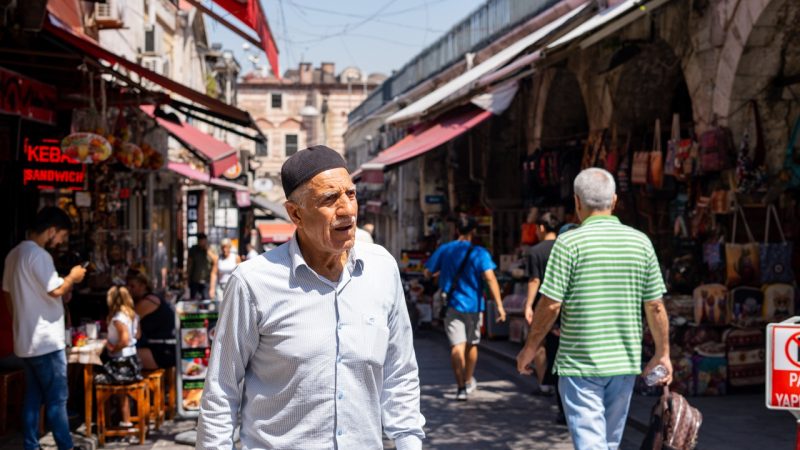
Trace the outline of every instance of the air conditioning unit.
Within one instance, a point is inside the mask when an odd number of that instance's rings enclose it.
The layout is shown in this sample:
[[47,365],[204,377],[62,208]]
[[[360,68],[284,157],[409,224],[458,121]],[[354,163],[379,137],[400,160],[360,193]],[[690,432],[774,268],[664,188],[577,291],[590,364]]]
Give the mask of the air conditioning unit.
[[122,28],[124,23],[124,0],[105,0],[105,3],[94,3],[94,11],[95,21],[99,29],[115,29]]
[[165,67],[165,61],[163,57],[154,55],[150,55],[142,57],[142,66],[159,74],[163,74]]

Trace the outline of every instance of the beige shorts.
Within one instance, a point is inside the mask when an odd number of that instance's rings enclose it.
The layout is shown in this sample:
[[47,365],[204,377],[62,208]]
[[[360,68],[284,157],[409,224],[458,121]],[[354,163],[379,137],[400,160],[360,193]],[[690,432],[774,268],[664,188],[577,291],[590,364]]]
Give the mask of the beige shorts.
[[444,323],[447,336],[451,346],[461,344],[466,342],[472,345],[477,345],[480,341],[480,332],[482,320],[482,313],[464,313],[457,311],[450,307],[446,314]]

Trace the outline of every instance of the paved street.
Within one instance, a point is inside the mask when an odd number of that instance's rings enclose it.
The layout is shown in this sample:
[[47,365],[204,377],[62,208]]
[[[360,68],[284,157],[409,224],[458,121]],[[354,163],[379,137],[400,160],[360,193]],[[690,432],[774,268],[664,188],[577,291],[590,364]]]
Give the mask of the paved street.
[[437,331],[422,331],[417,335],[416,344],[422,387],[422,411],[427,420],[425,449],[572,449],[566,427],[554,424],[556,409],[554,398],[533,397],[527,394],[535,385],[534,379],[520,377],[510,364],[486,352],[480,353],[476,377],[479,383],[479,388],[466,403],[454,401],[455,387],[449,361],[449,352],[445,336]]

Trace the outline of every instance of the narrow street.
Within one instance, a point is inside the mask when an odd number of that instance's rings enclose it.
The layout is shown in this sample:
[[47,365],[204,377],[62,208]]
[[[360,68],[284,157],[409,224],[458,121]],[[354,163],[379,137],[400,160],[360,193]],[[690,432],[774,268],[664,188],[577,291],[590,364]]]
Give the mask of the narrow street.
[[528,394],[535,385],[534,379],[520,377],[513,366],[487,352],[480,353],[476,376],[479,389],[472,394],[467,402],[454,401],[455,387],[449,361],[449,352],[446,339],[442,333],[436,330],[423,330],[418,333],[415,341],[422,385],[422,410],[427,422],[425,428],[427,435],[425,449],[572,449],[566,426],[555,424],[553,420],[557,411],[554,398],[535,397]]

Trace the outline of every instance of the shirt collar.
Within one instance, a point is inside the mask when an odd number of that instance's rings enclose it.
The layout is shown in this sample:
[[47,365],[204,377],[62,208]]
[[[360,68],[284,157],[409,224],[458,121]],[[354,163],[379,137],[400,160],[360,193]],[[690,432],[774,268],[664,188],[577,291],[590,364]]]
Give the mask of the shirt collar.
[[[313,271],[303,257],[297,238],[297,234],[296,231],[289,243],[289,252],[291,259],[291,273],[292,277],[296,277],[296,272],[299,268],[304,266],[309,270]],[[348,258],[344,268],[351,274],[356,275],[363,271],[364,263],[363,258],[358,258],[358,243],[348,252]]]
[[609,222],[620,223],[619,218],[613,215],[598,215],[594,216],[590,216],[582,221],[581,225],[586,225],[591,223],[600,222]]

